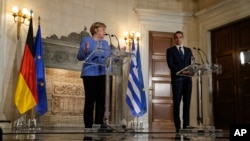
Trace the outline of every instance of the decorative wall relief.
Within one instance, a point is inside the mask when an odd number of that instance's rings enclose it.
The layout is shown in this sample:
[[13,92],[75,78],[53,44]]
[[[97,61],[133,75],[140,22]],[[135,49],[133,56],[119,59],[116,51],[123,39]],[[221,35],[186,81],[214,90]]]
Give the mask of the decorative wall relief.
[[55,34],[51,36],[46,38],[46,39],[50,39],[56,41],[61,41],[69,43],[78,44],[79,44],[82,38],[85,37],[89,37],[90,35],[87,31],[86,25],[83,30],[84,31],[82,31],[79,33],[73,32],[71,33],[67,36],[61,36],[59,39]]
[[77,46],[71,46],[59,45],[54,43],[50,43],[49,40],[47,40],[43,42],[44,48],[44,56],[45,66],[47,67],[54,68],[58,68],[72,70],[80,70],[81,68],[81,64],[76,58],[76,57],[78,50]]
[[83,31],[79,33],[80,34],[74,32],[69,34],[66,38],[66,36],[62,36],[61,38],[58,38],[57,35],[53,35],[44,39],[43,40],[44,58],[46,68],[47,67],[54,68],[58,68],[72,70],[81,70],[82,63],[77,60],[76,55],[77,55],[81,39],[86,36],[90,36],[88,32],[87,31],[86,26]]
[[83,120],[84,94],[84,88],[82,80],[80,77],[80,71],[82,66],[82,62],[78,61],[76,57],[79,48],[79,44],[81,40],[84,36],[90,36],[85,26],[83,31],[79,33],[72,32],[67,36],[63,36],[59,38],[55,34],[42,40],[43,46],[44,57],[44,61],[46,73],[46,84],[47,94],[48,108],[48,112],[39,118],[39,126],[44,127],[48,127],[52,128],[57,127],[84,127]]
[[66,83],[62,84],[63,83],[55,83],[53,87],[54,89],[54,91],[52,95],[52,105],[51,112],[54,114],[64,114],[77,115],[81,115],[83,114],[84,96],[84,90],[82,85],[78,85]]

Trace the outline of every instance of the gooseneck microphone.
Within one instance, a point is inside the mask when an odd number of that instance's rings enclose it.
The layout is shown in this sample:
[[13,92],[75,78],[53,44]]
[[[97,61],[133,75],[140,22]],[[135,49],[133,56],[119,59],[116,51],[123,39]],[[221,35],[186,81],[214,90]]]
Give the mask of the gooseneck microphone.
[[197,50],[202,52],[205,57],[207,64],[209,64],[209,62],[206,54],[202,49],[198,48],[197,49]]
[[118,43],[118,48],[120,51],[120,46],[119,41],[117,37],[117,36],[112,34],[111,37],[115,37]]
[[110,44],[111,49],[113,46],[111,38],[111,35],[106,33],[106,34],[104,35],[109,37]]
[[199,50],[204,54],[207,64],[209,64],[209,62],[207,56],[205,52],[199,48],[197,49]]
[[193,49],[197,51],[201,59],[202,64],[204,64],[204,61],[202,55],[200,53],[200,49],[193,47]]

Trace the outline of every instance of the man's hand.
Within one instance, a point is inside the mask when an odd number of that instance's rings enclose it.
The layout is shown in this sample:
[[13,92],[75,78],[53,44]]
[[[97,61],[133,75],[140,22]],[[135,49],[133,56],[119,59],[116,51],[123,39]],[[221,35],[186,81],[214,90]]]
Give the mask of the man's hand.
[[184,70],[186,71],[182,71],[182,74],[187,75],[193,74],[188,70]]

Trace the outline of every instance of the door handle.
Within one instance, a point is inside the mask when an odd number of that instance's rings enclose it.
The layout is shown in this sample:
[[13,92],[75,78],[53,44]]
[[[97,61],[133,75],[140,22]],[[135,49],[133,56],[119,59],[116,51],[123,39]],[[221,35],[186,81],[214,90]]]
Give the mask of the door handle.
[[154,89],[151,87],[149,89],[149,96],[152,96],[152,93]]

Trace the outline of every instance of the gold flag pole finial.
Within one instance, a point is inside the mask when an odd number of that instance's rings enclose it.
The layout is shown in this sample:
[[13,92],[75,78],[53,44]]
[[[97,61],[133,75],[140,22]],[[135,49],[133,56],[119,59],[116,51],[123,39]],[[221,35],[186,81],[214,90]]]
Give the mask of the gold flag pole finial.
[[41,19],[39,15],[38,20],[38,25],[40,25],[40,21]]

